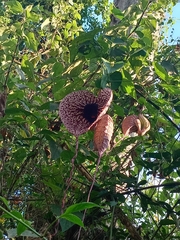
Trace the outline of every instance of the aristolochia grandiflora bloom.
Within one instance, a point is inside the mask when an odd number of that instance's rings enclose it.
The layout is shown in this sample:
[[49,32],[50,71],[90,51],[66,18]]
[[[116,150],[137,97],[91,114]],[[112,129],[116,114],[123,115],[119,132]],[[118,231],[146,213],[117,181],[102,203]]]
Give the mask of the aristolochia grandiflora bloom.
[[122,123],[122,130],[124,135],[126,136],[134,132],[136,132],[139,136],[143,136],[146,132],[150,130],[150,123],[146,117],[145,117],[141,114],[137,115],[139,116],[135,115],[130,115],[125,118],[124,119]]
[[88,131],[107,111],[111,103],[113,96],[111,89],[107,88],[105,88],[100,91],[97,97],[96,97],[91,93],[89,91],[83,90],[73,92],[67,95],[61,102],[59,108],[59,114],[63,123],[68,130],[68,131],[72,133],[73,135],[78,136]]

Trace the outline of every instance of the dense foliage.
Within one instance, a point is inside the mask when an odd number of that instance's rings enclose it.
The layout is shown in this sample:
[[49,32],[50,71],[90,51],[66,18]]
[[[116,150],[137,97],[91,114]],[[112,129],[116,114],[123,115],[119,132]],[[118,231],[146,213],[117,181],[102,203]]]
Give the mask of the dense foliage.
[[[167,21],[164,13],[172,7],[173,1],[160,0],[156,1],[144,0],[138,5],[132,6],[123,13],[117,9],[112,9],[112,13],[121,21],[118,25],[110,26],[108,20],[111,13],[107,1],[59,1],[23,1],[8,0],[0,2],[0,148],[0,240],[5,236],[18,239],[31,237],[47,239],[76,239],[81,225],[81,239],[180,239],[179,225],[180,207],[179,208],[180,177],[180,82],[179,71],[180,49],[178,44],[168,45],[163,37],[163,26]],[[71,160],[75,154],[76,138],[66,129],[58,115],[59,103],[66,95],[74,91],[87,89],[96,95],[100,89],[110,87],[113,91],[113,101],[108,111],[114,122],[114,131],[110,148],[102,157],[96,177],[96,181],[91,193],[90,202],[86,202],[99,154],[93,148],[93,131],[89,131],[79,137],[79,145],[73,177],[65,198],[65,209],[61,209],[67,183],[72,167]],[[120,126],[125,116],[141,113],[149,120],[152,129],[143,136],[124,137]],[[103,12],[101,24],[89,14],[93,11],[98,14]],[[86,217],[82,222],[83,210],[86,210]]]

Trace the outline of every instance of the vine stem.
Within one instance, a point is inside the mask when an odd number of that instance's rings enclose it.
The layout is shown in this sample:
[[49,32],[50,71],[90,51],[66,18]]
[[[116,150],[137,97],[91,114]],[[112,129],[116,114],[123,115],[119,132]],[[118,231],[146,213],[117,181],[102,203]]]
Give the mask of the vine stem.
[[21,219],[20,219],[14,215],[12,214],[4,208],[1,206],[0,205],[0,209],[7,214],[12,218],[16,220],[26,227],[31,231],[34,233],[39,237],[45,240],[46,240],[48,239],[42,236],[37,231],[27,224]]
[[75,154],[71,160],[72,167],[70,172],[70,176],[67,180],[67,186],[64,192],[64,196],[62,202],[61,213],[63,213],[65,207],[65,203],[67,195],[67,192],[69,188],[73,177],[75,166],[75,164],[74,163],[76,158],[77,158],[78,153],[78,149],[79,143],[77,135],[76,138],[76,143]]
[[[96,180],[96,174],[97,174],[100,163],[100,162],[102,155],[103,154],[99,154],[99,155],[95,171],[93,178],[93,179],[90,189],[88,193],[87,202],[86,200],[87,203],[90,202],[90,198],[92,190]],[[78,232],[78,235],[77,240],[81,239],[80,238],[81,232],[82,227],[81,229],[81,226]],[[83,215],[82,222],[84,222],[86,213],[86,210],[85,210]]]
[[128,38],[131,37],[131,36],[137,29],[139,27],[143,17],[150,4],[152,3],[152,0],[150,0],[147,4],[142,13],[136,25],[133,30],[132,30],[128,36]]

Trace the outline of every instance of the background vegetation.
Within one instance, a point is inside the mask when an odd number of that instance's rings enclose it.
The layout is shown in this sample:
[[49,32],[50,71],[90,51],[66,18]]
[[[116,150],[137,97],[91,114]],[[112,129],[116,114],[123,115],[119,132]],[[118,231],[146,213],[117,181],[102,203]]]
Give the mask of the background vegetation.
[[[180,79],[179,75],[180,65],[179,44],[169,46],[163,38],[163,26],[167,22],[165,12],[170,10],[175,1],[154,1],[142,0],[140,4],[132,6],[123,13],[109,5],[107,1],[63,1],[14,1],[0,1],[0,115],[0,239],[6,236],[17,239],[72,239],[77,239],[79,226],[83,226],[80,239],[180,239],[179,222],[180,210],[179,201],[180,183],[179,179],[180,141]],[[76,138],[69,133],[62,123],[58,115],[59,102],[70,92],[87,89],[95,94],[103,87],[109,87],[113,90],[114,98],[108,113],[114,119],[114,132],[110,149],[103,155],[96,178],[96,182],[91,195],[91,203],[85,203],[90,188],[98,157],[93,147],[93,131],[80,136],[78,155],[75,161],[75,173],[66,197],[66,208],[63,214],[61,207],[67,180],[72,167],[71,160],[75,152]],[[151,129],[145,136],[123,137],[121,123],[126,115],[143,113],[151,122]],[[110,17],[112,13],[121,21],[118,25],[110,26]],[[83,224],[82,217],[84,209],[88,210]],[[102,21],[94,17],[94,13],[102,15]]]

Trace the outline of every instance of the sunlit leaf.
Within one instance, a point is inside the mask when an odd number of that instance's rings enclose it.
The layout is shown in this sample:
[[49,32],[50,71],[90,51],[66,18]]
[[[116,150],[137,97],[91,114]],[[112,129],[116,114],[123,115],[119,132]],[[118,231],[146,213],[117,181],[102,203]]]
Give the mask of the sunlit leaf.
[[166,71],[159,63],[155,62],[154,61],[153,65],[155,69],[155,71],[159,78],[165,81],[168,80],[168,75]]
[[79,203],[72,205],[66,209],[65,214],[73,213],[75,212],[82,211],[86,209],[89,209],[95,207],[100,207],[100,206],[94,203],[90,202],[81,202],[83,203]]
[[8,1],[8,5],[11,11],[15,14],[23,13],[23,8],[20,2],[18,1],[14,1],[16,0],[12,1]]

